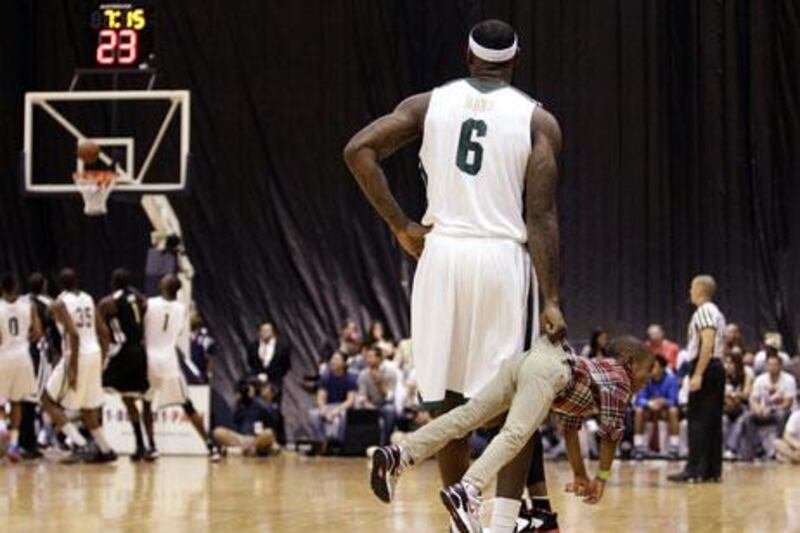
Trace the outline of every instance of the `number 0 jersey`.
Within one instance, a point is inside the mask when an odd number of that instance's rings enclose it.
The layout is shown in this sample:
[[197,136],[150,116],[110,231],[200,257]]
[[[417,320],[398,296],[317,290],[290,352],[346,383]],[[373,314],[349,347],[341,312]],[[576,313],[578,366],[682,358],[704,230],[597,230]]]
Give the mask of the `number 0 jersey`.
[[433,233],[458,237],[482,237],[510,239],[522,243],[527,242],[527,230],[523,217],[523,196],[527,164],[532,149],[531,126],[532,114],[539,103],[509,85],[472,79],[463,79],[452,82],[433,90],[426,116],[420,157],[427,183],[428,208],[423,219],[424,224],[434,226]]
[[[58,296],[58,300],[64,303],[67,312],[70,316],[79,336],[79,351],[84,354],[89,353],[100,353],[100,348],[97,337],[95,319],[95,306],[93,298],[85,292],[69,292],[65,291]],[[63,326],[59,323],[59,328],[62,338],[62,351],[64,355],[70,354],[71,350],[69,339],[64,330]]]
[[21,351],[28,351],[29,343],[28,337],[31,323],[31,303],[29,299],[25,297],[19,297],[13,302],[9,302],[4,299],[0,299],[0,354]]

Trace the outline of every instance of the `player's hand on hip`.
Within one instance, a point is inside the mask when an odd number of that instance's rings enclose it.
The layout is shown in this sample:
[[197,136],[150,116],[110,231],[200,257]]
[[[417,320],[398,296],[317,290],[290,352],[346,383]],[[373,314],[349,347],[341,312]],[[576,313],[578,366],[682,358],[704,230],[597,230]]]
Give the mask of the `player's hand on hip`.
[[584,497],[583,501],[588,504],[595,504],[599,502],[602,498],[604,491],[606,482],[600,479],[595,478],[591,483]]
[[414,222],[410,222],[402,229],[398,230],[395,234],[402,248],[410,255],[418,260],[423,251],[425,242],[425,236],[433,229],[429,226],[424,226]]
[[583,475],[575,475],[573,481],[565,486],[565,492],[573,493],[577,496],[582,496],[586,495],[590,485],[590,481],[587,476]]
[[543,331],[552,343],[560,342],[566,337],[567,331],[567,325],[559,306],[553,302],[545,305],[542,315],[542,323]]
[[68,388],[74,391],[77,390],[77,372],[74,366],[71,365],[68,371]]

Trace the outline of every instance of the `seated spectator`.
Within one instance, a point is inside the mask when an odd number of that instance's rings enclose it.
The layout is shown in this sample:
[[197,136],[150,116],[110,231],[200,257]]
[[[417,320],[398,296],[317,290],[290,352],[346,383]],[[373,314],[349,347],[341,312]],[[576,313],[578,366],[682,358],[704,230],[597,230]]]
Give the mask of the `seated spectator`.
[[239,384],[233,418],[234,428],[215,427],[212,434],[216,443],[223,447],[233,447],[240,448],[243,455],[267,456],[279,452],[280,448],[277,443],[278,437],[283,431],[279,407],[275,402],[275,390],[271,384],[252,379],[243,381]]
[[365,409],[374,409],[380,411],[381,419],[381,445],[387,445],[395,426],[396,410],[394,399],[397,382],[397,375],[395,371],[384,364],[382,351],[376,346],[366,348],[365,355],[366,367],[362,369],[358,377],[358,406]]
[[678,354],[680,350],[679,345],[667,339],[663,328],[660,324],[654,324],[648,327],[647,334],[646,346],[654,356],[660,354],[666,359],[668,368],[674,371],[677,369]]
[[725,446],[724,457],[729,460],[735,459],[740,437],[741,425],[735,424],[748,408],[748,404],[755,376],[753,369],[744,365],[740,346],[734,346],[725,353],[723,360],[726,380],[723,413],[723,430]]
[[358,354],[363,343],[359,326],[351,319],[347,319],[340,325],[339,336],[339,342],[338,351],[340,352],[347,358],[354,356]]
[[353,356],[347,358],[347,363],[348,371],[357,375],[361,373],[361,371],[367,367],[367,353],[370,348],[369,344],[364,344],[357,355]]
[[323,372],[319,382],[316,401],[317,406],[309,411],[310,418],[314,426],[316,442],[320,445],[320,449],[324,453],[327,449],[329,441],[343,443],[346,420],[346,413],[355,403],[357,387],[357,378],[347,371],[345,355],[337,351],[331,356],[328,369]]
[[591,335],[589,344],[586,345],[581,352],[581,356],[591,358],[603,358],[607,357],[606,352],[606,348],[609,342],[609,335],[603,328],[597,328]]
[[800,464],[800,410],[797,410],[790,416],[783,433],[783,438],[775,439],[774,444],[777,459],[782,462],[796,464]]
[[650,378],[644,389],[639,392],[635,399],[635,423],[634,446],[634,458],[640,459],[648,456],[648,448],[645,443],[645,423],[651,420],[655,425],[661,420],[668,421],[669,443],[669,453],[671,457],[677,458],[679,449],[679,421],[678,394],[680,386],[677,378],[667,369],[668,361],[663,355],[657,354]]
[[781,360],[784,367],[790,366],[790,356],[782,350],[782,337],[779,333],[773,332],[769,332],[764,335],[764,348],[755,355],[753,366],[757,375],[761,374],[765,371],[767,356],[772,353],[776,354]]
[[757,377],[754,382],[749,404],[750,411],[741,416],[737,422],[738,428],[738,442],[729,442],[729,447],[737,449],[739,458],[746,460],[751,460],[755,457],[765,456],[765,452],[759,432],[760,428],[766,426],[776,426],[779,433],[783,430],[784,424],[791,409],[794,404],[797,391],[797,386],[793,377],[782,369],[781,359],[777,353],[770,353],[767,357],[767,372]]
[[724,334],[725,350],[729,351],[736,347],[740,348],[743,354],[746,350],[744,346],[740,325],[732,322],[727,324]]
[[393,360],[394,358],[396,346],[392,340],[387,336],[383,322],[379,321],[374,321],[370,327],[369,332],[369,344],[378,348],[382,351],[385,359]]
[[413,363],[412,344],[411,339],[404,339],[399,342],[395,351],[396,355],[395,360],[403,374],[407,378],[413,369]]
[[260,376],[274,386],[279,394],[282,389],[283,381],[291,366],[290,346],[279,336],[276,328],[272,322],[266,321],[259,328],[258,339],[249,345],[247,359],[251,375]]

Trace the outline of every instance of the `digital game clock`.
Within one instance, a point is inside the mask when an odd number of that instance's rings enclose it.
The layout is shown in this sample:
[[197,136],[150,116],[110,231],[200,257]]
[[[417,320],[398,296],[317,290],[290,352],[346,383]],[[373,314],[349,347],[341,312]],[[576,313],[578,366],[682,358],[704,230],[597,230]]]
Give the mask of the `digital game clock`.
[[102,3],[91,12],[88,23],[89,31],[87,42],[91,44],[82,66],[86,67],[114,69],[137,68],[146,66],[154,49],[155,12],[152,2],[134,2]]

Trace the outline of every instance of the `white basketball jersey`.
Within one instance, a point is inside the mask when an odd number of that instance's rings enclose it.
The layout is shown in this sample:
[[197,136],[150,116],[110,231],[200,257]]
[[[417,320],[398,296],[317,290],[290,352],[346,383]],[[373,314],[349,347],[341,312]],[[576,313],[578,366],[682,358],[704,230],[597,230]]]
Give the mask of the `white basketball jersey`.
[[146,347],[148,351],[168,351],[174,355],[179,337],[183,329],[186,317],[186,306],[177,300],[169,301],[160,296],[148,299],[144,322]]
[[0,353],[8,353],[27,350],[29,346],[29,341],[28,336],[31,324],[31,303],[29,299],[25,297],[19,297],[12,303],[4,299],[0,299]]
[[[79,339],[79,349],[81,353],[99,353],[100,351],[96,330],[95,311],[95,306],[93,298],[87,293],[80,291],[76,293],[65,291],[58,296],[59,301],[63,302],[70,317],[78,333]],[[68,355],[71,351],[69,337],[65,333],[64,328],[59,322],[58,326],[63,339],[63,353]]]
[[489,237],[510,239],[522,243],[527,242],[527,230],[523,217],[523,196],[527,164],[532,149],[531,118],[538,103],[523,93],[506,84],[485,82],[473,79],[461,79],[433,90],[426,116],[420,158],[426,178],[428,207],[422,223],[434,226],[433,233],[459,237]]

